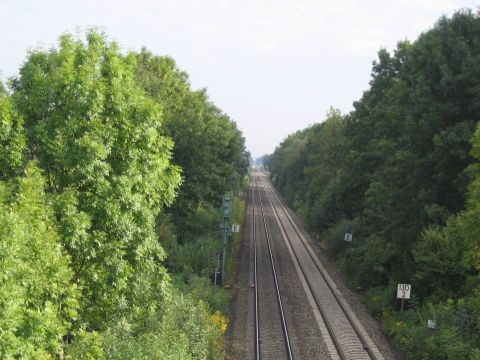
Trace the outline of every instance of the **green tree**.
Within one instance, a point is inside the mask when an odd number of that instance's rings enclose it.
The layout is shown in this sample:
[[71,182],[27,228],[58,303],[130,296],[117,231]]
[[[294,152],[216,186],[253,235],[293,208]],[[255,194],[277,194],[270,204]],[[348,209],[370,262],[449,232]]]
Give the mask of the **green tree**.
[[30,53],[13,84],[13,97],[18,111],[24,119],[28,157],[36,159],[46,175],[48,192],[52,196],[63,246],[71,256],[74,282],[81,288],[80,321],[90,329],[102,330],[119,318],[140,318],[155,313],[164,293],[168,277],[161,263],[165,255],[155,232],[155,220],[163,206],[173,202],[180,178],[178,167],[170,165],[173,142],[162,134],[161,107],[146,97],[135,81],[134,72],[136,60],[134,56],[122,56],[116,43],[108,42],[104,36],[94,31],[89,31],[85,42],[66,34],[60,38],[59,48],[46,51],[36,50]]
[[64,252],[60,243],[60,237],[56,229],[54,213],[44,194],[44,179],[39,170],[33,163],[29,163],[25,171],[25,175],[9,182],[0,182],[0,266],[2,274],[0,281],[0,358],[5,359],[21,358],[34,359],[53,359],[62,352],[62,339],[69,331],[72,319],[77,319],[78,295],[77,287],[71,282],[73,274],[70,268],[69,258]]
[[[178,72],[172,59],[156,57],[148,53],[122,55],[117,44],[92,29],[84,40],[65,34],[60,39],[58,48],[30,51],[18,77],[11,82],[12,94],[0,93],[0,248],[0,266],[6,274],[0,288],[0,357],[85,359],[122,358],[220,359],[224,357],[222,337],[226,327],[225,317],[218,311],[226,308],[226,295],[209,284],[203,275],[216,248],[211,236],[217,232],[219,194],[240,188],[248,166],[248,156],[241,133],[231,119],[209,101],[205,91],[191,91],[186,74]],[[176,276],[188,280],[173,285],[163,264],[166,256],[163,245],[177,257],[172,262],[184,273]],[[189,224],[186,234],[199,241],[177,247],[176,238],[187,237],[172,225],[172,218],[179,224]],[[202,258],[193,256],[198,249],[204,249]],[[182,195],[168,212],[165,208],[174,204],[179,190]],[[184,166],[183,187],[179,169]]]
[[192,221],[202,209],[220,205],[221,196],[228,191],[239,189],[249,166],[249,155],[246,151],[243,137],[236,125],[229,117],[209,101],[205,90],[192,91],[187,74],[177,69],[174,60],[168,57],[155,56],[144,48],[137,56],[136,79],[146,92],[162,106],[165,120],[164,132],[174,140],[173,162],[182,168],[183,182],[177,199],[171,210],[180,241],[184,242],[198,234],[206,231]]
[[340,112],[341,111],[332,108],[327,114],[326,119],[320,124],[311,127],[308,136],[307,148],[305,152],[307,157],[307,164],[303,169],[307,184],[304,197],[305,199],[305,217],[311,228],[318,230],[322,230],[340,220],[346,218],[346,211],[339,212],[340,209],[337,203],[339,196],[340,189],[338,185],[344,173],[343,166],[345,159],[345,137],[344,133],[345,121]]
[[0,98],[6,96],[7,94],[6,88],[5,87],[3,83],[3,82],[0,81]]
[[463,263],[465,267],[474,269],[480,272],[480,237],[478,231],[478,222],[480,218],[480,132],[480,125],[477,125],[477,129],[473,138],[472,145],[472,154],[477,161],[469,167],[468,171],[470,172],[471,180],[469,187],[467,202],[467,208],[457,219],[458,225],[456,224],[460,229],[461,234],[463,238],[467,243],[467,250],[464,255]]
[[269,166],[273,182],[281,191],[287,202],[291,205],[297,205],[301,204],[301,194],[304,189],[304,169],[306,162],[306,148],[308,140],[307,135],[310,129],[306,129],[290,135],[276,148]]
[[25,142],[22,119],[14,109],[10,98],[0,96],[0,180],[5,180],[19,174],[24,165],[24,158]]
[[[417,244],[432,238],[420,236],[429,226],[444,226],[449,218],[464,208],[468,177],[465,170],[472,162],[470,141],[478,118],[480,102],[479,94],[480,72],[475,65],[480,59],[480,19],[469,11],[455,13],[451,19],[441,18],[434,28],[424,33],[414,42],[400,42],[392,55],[386,50],[379,51],[377,61],[373,63],[370,87],[354,105],[354,111],[337,121],[329,120],[293,135],[292,139],[308,139],[304,145],[287,139],[275,152],[270,166],[273,180],[288,200],[303,213],[309,225],[316,230],[339,226],[347,219],[359,224],[356,240],[350,250],[366,265],[373,244],[392,244],[383,248],[386,256],[381,256],[385,273],[380,283],[374,284],[367,277],[359,280],[374,286],[411,278],[416,271],[414,251],[425,252]],[[358,263],[351,267],[351,275],[358,278]],[[297,156],[293,162],[291,155],[301,150],[305,156]],[[365,277],[370,273],[366,266]]]

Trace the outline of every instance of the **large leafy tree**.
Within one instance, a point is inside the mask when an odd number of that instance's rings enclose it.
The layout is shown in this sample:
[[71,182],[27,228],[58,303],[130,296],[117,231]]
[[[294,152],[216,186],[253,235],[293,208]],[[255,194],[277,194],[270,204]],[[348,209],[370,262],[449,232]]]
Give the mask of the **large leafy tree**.
[[52,198],[63,245],[72,258],[73,280],[82,290],[81,320],[88,328],[103,329],[114,319],[145,316],[156,311],[166,285],[166,274],[160,262],[166,256],[154,232],[155,220],[164,205],[172,203],[180,180],[179,171],[170,161],[173,142],[162,134],[161,107],[146,97],[135,81],[134,72],[136,60],[134,56],[122,56],[116,43],[108,42],[104,36],[94,31],[90,31],[85,42],[68,34],[61,37],[58,49],[32,51],[13,83],[13,95],[17,110],[24,120],[28,157],[36,160],[45,173],[47,189]]

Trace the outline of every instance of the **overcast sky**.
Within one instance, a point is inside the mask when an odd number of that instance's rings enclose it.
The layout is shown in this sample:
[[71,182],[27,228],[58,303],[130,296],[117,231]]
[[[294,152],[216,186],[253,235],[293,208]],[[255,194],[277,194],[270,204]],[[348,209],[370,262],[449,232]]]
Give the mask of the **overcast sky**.
[[139,50],[143,45],[158,55],[170,55],[176,60],[179,68],[189,73],[193,88],[206,87],[212,101],[234,119],[244,134],[248,148],[254,157],[269,153],[290,133],[323,119],[330,106],[338,108],[345,113],[352,109],[352,102],[359,99],[368,86],[372,61],[376,59],[376,52],[383,47],[391,51],[399,40],[415,40],[421,32],[430,29],[439,17],[463,8],[477,9],[480,1],[454,0],[338,0],[334,1],[312,0],[222,0],[36,0],[0,0],[0,70],[3,81],[16,74],[25,58],[27,50],[39,46],[50,47],[55,45],[60,34],[65,31],[76,32],[92,26],[101,27],[112,40],[118,41],[124,50]]

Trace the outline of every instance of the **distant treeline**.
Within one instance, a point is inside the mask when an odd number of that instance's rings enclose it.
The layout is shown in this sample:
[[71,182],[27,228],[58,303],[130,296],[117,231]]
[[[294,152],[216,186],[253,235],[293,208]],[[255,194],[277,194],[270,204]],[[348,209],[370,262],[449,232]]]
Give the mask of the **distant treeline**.
[[[480,359],[480,248],[480,166],[480,130],[477,125],[480,119],[480,17],[466,10],[457,13],[450,18],[442,17],[431,30],[421,34],[415,42],[401,41],[392,54],[385,50],[378,51],[378,60],[373,63],[370,87],[354,105],[354,110],[345,116],[333,108],[324,121],[291,135],[280,144],[266,163],[274,183],[288,202],[301,214],[312,231],[320,233],[353,285],[365,289],[367,302],[373,314],[383,318],[387,330],[410,359]],[[406,304],[408,311],[398,314],[399,304],[396,298],[396,283],[411,283],[414,298]],[[353,241],[346,246],[343,235],[348,232],[353,234]],[[436,329],[427,329],[427,319],[436,320]]]
[[226,328],[226,292],[209,284],[208,276],[216,262],[221,199],[224,193],[242,189],[249,162],[242,135],[233,121],[209,100],[205,90],[192,91],[186,72],[179,71],[171,58],[155,56],[146,50],[122,54],[118,45],[96,31],[88,31],[85,41],[68,34],[61,36],[58,47],[47,50],[34,50],[29,53],[17,76],[0,88],[0,359],[224,359],[223,334]]

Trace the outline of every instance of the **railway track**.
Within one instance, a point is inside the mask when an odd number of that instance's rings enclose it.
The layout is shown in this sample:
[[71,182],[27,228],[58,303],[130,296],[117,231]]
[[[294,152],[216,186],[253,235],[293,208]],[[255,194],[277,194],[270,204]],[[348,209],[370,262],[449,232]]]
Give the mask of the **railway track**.
[[[378,360],[383,359],[383,357],[358,320],[350,307],[337,288],[298,227],[293,220],[288,211],[273,188],[263,174],[255,173],[254,177],[256,185],[258,202],[260,202],[265,231],[268,233],[262,199],[260,192],[264,192],[263,199],[268,200],[265,205],[271,207],[271,213],[277,222],[284,241],[291,255],[299,276],[312,306],[321,314],[321,319],[317,319],[323,336],[332,359],[353,360],[371,359]],[[268,241],[271,255],[271,240],[268,234]],[[285,357],[273,357],[280,359]],[[271,260],[273,265],[273,256]]]
[[[292,348],[290,342],[287,323],[285,316],[283,303],[279,285],[276,267],[272,251],[270,230],[267,225],[262,199],[254,182],[253,191],[253,253],[254,305],[255,343],[255,360],[278,359],[284,359],[293,360]],[[260,229],[259,236],[257,238],[257,224]],[[261,220],[257,223],[257,217]],[[276,303],[272,302],[275,297]],[[255,196],[256,191],[258,196]]]

